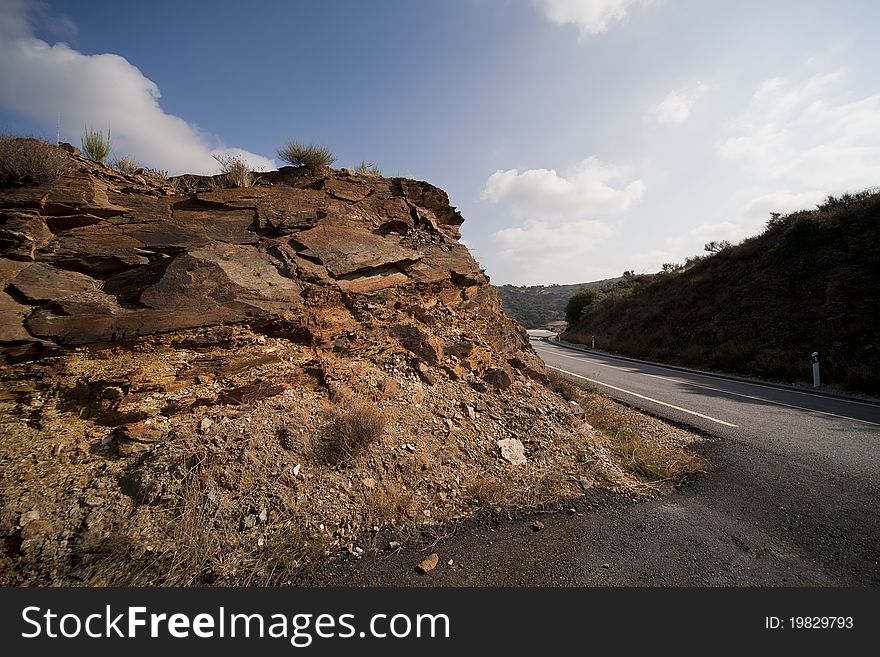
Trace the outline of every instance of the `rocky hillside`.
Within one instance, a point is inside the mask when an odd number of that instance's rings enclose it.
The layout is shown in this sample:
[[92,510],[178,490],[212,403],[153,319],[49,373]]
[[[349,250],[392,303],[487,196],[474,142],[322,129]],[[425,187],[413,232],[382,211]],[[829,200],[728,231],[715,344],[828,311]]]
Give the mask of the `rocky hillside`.
[[815,209],[772,218],[763,234],[735,246],[727,246],[715,255],[696,259],[688,266],[652,276],[629,276],[609,289],[604,298],[585,308],[580,321],[566,332],[566,339],[588,343],[595,334],[597,348],[657,361],[809,385],[812,381],[810,353],[819,351],[823,383],[836,388],[880,396],[880,194],[875,190],[829,199]]
[[565,285],[543,285],[525,286],[503,285],[498,287],[504,312],[528,329],[541,329],[548,328],[548,324],[555,322],[564,322],[566,306],[571,297],[583,288],[604,288],[619,280],[615,278],[579,284]]
[[627,480],[575,407],[545,386],[546,374],[521,327],[502,313],[497,292],[458,238],[462,218],[442,191],[424,182],[360,175],[346,170],[287,168],[264,175],[253,188],[224,188],[219,179],[185,176],[171,180],[147,172],[125,175],[71,153],[68,171],[56,182],[0,189],[0,354],[0,532],[6,545],[0,557],[0,584],[243,584],[289,582],[304,562],[341,552],[356,556],[481,511],[538,505],[583,492],[595,482],[612,487]]

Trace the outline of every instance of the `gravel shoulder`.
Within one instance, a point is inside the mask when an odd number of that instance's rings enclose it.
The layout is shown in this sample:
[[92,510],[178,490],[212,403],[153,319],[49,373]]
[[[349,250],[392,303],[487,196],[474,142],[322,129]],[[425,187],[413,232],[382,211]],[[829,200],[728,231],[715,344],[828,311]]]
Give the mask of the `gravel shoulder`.
[[[879,488],[842,478],[804,462],[780,461],[771,453],[730,440],[705,441],[695,448],[713,463],[713,471],[694,475],[673,493],[638,503],[598,491],[574,504],[576,514],[566,512],[522,518],[506,523],[474,522],[453,534],[411,550],[402,550],[360,560],[337,560],[310,574],[301,584],[349,586],[875,586],[880,584],[880,522],[876,510]],[[439,555],[439,567],[421,575],[413,567],[432,551]],[[544,529],[534,530],[534,519],[539,517]]]

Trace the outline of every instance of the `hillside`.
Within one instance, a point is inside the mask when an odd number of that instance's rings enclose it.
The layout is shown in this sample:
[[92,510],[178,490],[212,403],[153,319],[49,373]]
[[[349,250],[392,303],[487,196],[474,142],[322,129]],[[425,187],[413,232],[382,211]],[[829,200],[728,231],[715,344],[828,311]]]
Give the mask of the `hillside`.
[[546,328],[548,322],[564,321],[566,304],[575,293],[584,288],[603,288],[620,279],[615,278],[585,283],[568,285],[530,286],[503,285],[498,287],[504,312],[528,329]]
[[587,343],[594,334],[597,348],[644,359],[808,385],[811,381],[811,352],[819,351],[823,384],[839,389],[880,395],[880,193],[873,190],[829,199],[817,208],[773,217],[762,234],[710,256],[691,260],[686,268],[674,268],[653,276],[629,276],[609,290],[608,294],[583,310],[580,320],[565,333],[566,340]]
[[42,179],[0,188],[0,531],[0,584],[243,585],[289,583],[303,566],[328,557],[358,558],[480,513],[500,514],[563,503],[595,486],[650,495],[661,486],[625,469],[609,437],[590,426],[581,410],[554,390],[522,327],[502,314],[497,292],[458,238],[462,219],[443,191],[425,182],[319,167],[287,167],[260,176],[257,186],[234,187],[223,176],[168,178],[152,170],[123,173],[85,159],[75,150],[20,139],[11,144],[28,164],[46,155],[54,166]]

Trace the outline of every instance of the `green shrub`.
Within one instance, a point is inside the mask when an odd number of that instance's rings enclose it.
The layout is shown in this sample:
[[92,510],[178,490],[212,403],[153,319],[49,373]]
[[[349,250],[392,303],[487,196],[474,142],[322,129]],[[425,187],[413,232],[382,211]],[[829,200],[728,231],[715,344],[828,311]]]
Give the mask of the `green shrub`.
[[70,158],[63,150],[43,140],[31,137],[17,137],[9,135],[0,135],[0,186],[21,185],[37,185],[60,178],[70,168]]
[[294,141],[290,141],[284,147],[279,150],[277,154],[280,159],[294,166],[299,167],[316,168],[329,166],[336,161],[336,157],[330,150],[325,147],[321,147],[308,144],[304,144]]
[[605,293],[603,290],[595,288],[584,288],[571,297],[566,307],[565,316],[570,326],[574,325],[580,318],[585,309],[604,297]]
[[217,160],[221,167],[221,182],[224,186],[237,187],[251,187],[255,181],[253,174],[247,164],[239,157],[228,155],[213,155],[214,159]]
[[111,151],[111,138],[109,128],[106,136],[100,131],[91,130],[87,128],[81,137],[81,141],[83,152],[89,159],[105,165]]

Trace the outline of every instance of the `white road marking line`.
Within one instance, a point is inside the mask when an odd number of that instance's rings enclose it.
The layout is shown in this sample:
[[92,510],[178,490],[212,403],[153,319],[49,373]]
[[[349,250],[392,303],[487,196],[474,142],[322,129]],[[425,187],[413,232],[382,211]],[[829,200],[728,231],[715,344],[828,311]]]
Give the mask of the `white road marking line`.
[[658,404],[665,406],[718,423],[725,426],[736,428],[738,425],[734,424],[694,411],[667,403],[627,390],[573,373],[550,365],[545,365],[549,368],[577,378],[633,396]]
[[[853,404],[872,407],[877,407],[876,403],[862,401],[841,397],[839,398],[835,397],[834,400],[842,403]],[[774,390],[780,390],[780,388],[750,381],[745,381],[733,380],[737,383],[750,386]],[[784,388],[784,392],[788,393],[807,396],[815,398],[815,394],[794,389]],[[551,352],[555,346],[556,354],[569,358],[577,360],[577,359],[562,353],[557,353],[566,349],[565,347],[559,347],[555,345],[551,345]],[[695,376],[699,376],[705,378],[716,378],[711,374],[705,374],[695,371],[687,373]],[[663,369],[663,365],[656,365],[645,362],[638,365]],[[606,357],[612,359],[616,357],[606,354],[596,354],[595,357]],[[614,366],[600,363],[595,363],[603,366],[614,368]],[[850,419],[857,419],[846,416],[838,416]],[[588,357],[592,355],[582,352]],[[636,371],[634,370],[622,370],[625,371]],[[658,375],[647,375],[650,376],[660,376]],[[877,423],[867,422],[871,424]]]
[[[737,396],[770,404],[809,412],[876,426],[880,426],[880,423],[805,407],[785,403],[765,398],[735,392],[701,384],[682,378],[674,378],[627,369],[617,367],[589,360],[594,364],[672,382],[701,388],[733,396]],[[557,353],[554,355],[578,361],[583,360],[566,354]],[[737,382],[746,385],[753,385],[758,387],[769,388],[766,386],[745,382]],[[784,392],[797,392],[797,394],[809,394],[796,391],[789,391]],[[848,402],[851,400],[839,400]],[[863,402],[852,402],[861,404]]]
[[651,374],[644,374],[644,375],[686,385],[689,385],[729,395],[741,397],[766,403],[771,405],[775,405],[809,412],[853,421],[872,425],[876,426],[880,426],[878,423],[866,420],[805,407],[785,403],[760,397],[739,393],[697,383],[683,379],[677,379]]

